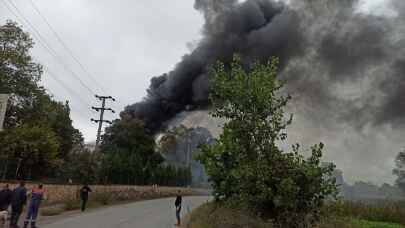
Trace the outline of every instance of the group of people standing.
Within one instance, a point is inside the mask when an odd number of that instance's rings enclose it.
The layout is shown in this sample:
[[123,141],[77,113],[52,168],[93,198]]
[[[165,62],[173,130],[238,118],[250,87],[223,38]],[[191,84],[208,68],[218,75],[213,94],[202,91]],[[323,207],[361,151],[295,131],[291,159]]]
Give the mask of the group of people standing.
[[[0,211],[8,214],[8,210],[11,205],[10,228],[19,228],[18,223],[21,215],[23,211],[24,207],[27,203],[27,193],[31,196],[30,201],[27,212],[24,222],[23,228],[27,228],[31,223],[31,228],[37,228],[36,223],[41,203],[45,196],[45,192],[42,184],[39,184],[35,187],[28,193],[24,181],[21,181],[15,189],[11,190],[8,184],[3,185],[5,186],[0,191]],[[81,206],[81,211],[85,211],[88,198],[90,192],[93,192],[88,185],[84,185],[80,190]],[[182,199],[181,192],[179,191],[175,200],[176,216],[177,223],[175,225],[180,227],[181,223],[180,216],[182,204]]]
[[[27,190],[25,186],[25,182],[21,181],[17,187],[12,191],[7,183],[0,192],[0,211],[5,211],[6,213],[11,205],[10,228],[18,228],[19,226],[17,225],[20,217],[23,211],[24,206],[27,204]],[[34,187],[30,193],[31,197],[23,227],[27,228],[30,223],[32,228],[36,228],[36,221],[38,214],[40,205],[44,197],[44,191],[43,186],[44,185],[40,184]]]
[[[25,182],[21,181],[17,187],[13,190],[11,190],[8,184],[5,184],[3,188],[0,192],[0,212],[8,212],[8,209],[11,205],[10,228],[18,228],[18,222],[21,215],[24,207],[27,203],[27,190],[25,186]],[[36,228],[36,221],[38,216],[39,210],[41,203],[44,198],[45,194],[44,189],[42,184],[39,184],[31,190],[28,195],[30,195],[30,202],[27,209],[27,214],[25,219],[23,228],[27,228],[30,223],[32,228]],[[88,185],[84,185],[80,190],[80,197],[82,202],[81,207],[81,211],[85,211],[89,193],[89,192],[93,192]]]

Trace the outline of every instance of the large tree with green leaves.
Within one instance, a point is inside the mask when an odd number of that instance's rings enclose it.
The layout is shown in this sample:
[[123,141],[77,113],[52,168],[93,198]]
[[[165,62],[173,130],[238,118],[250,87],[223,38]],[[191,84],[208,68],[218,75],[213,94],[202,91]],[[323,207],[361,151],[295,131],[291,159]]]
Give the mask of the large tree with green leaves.
[[0,139],[1,154],[3,162],[3,177],[9,174],[14,178],[28,178],[41,176],[50,171],[49,169],[57,166],[58,160],[59,143],[53,131],[47,126],[30,126],[22,125],[15,128],[10,129],[0,133]]
[[42,66],[34,62],[30,54],[30,51],[33,47],[34,43],[29,34],[24,32],[15,22],[8,21],[5,25],[0,26],[0,92],[10,94],[10,98],[5,121],[5,127],[12,127],[22,123],[25,118],[31,118],[26,116],[34,101],[41,89],[38,84],[40,80],[42,72]]
[[109,177],[108,179],[112,181],[117,181],[121,183],[142,184],[148,183],[151,178],[154,171],[163,161],[163,159],[161,155],[155,151],[155,141],[153,137],[145,132],[145,129],[142,121],[124,116],[120,120],[116,120],[111,127],[108,127],[103,137],[101,149],[105,156],[104,163],[105,175]]
[[[41,170],[48,170],[43,165],[56,164],[51,160],[44,163],[36,159],[26,158],[30,161],[36,161],[29,165],[17,154],[24,153],[29,155],[33,155],[32,151],[36,150],[43,154],[43,159],[62,159],[67,155],[74,145],[82,141],[82,137],[79,131],[73,127],[70,117],[70,109],[68,103],[57,102],[53,100],[51,96],[47,94],[45,89],[39,85],[43,71],[42,66],[34,61],[29,50],[33,49],[34,43],[29,34],[14,22],[8,20],[5,25],[0,25],[0,93],[5,93],[10,94],[4,126],[6,130],[1,134],[5,137],[0,137],[0,144],[8,146],[6,147],[0,147],[0,153],[4,155],[0,157],[0,163],[9,165],[16,164],[21,172],[21,177],[30,176],[37,178],[32,171],[32,175],[25,173],[26,169],[34,170],[34,167]],[[12,147],[18,138],[21,142],[30,141],[30,147]],[[5,168],[3,171],[3,177],[13,178],[14,174],[10,173],[10,169]],[[32,136],[40,132],[45,135],[50,137],[43,138],[39,137],[27,139],[31,133]],[[55,146],[44,147],[41,143],[41,139],[44,144],[54,145]],[[56,157],[54,150],[56,147]]]
[[312,155],[308,158],[304,158],[299,152],[299,145],[294,145],[291,152],[285,152],[278,145],[287,138],[286,127],[292,122],[292,116],[286,118],[284,109],[291,97],[283,95],[280,91],[284,83],[277,79],[277,71],[278,59],[273,59],[270,63],[253,65],[247,72],[236,57],[234,62],[229,66],[220,63],[210,72],[211,98],[213,109],[212,116],[228,119],[216,144],[203,146],[199,160],[203,163],[212,183],[215,198],[220,201],[229,201],[241,203],[248,206],[255,211],[274,220],[283,227],[307,227],[318,219],[320,206],[329,195],[336,192],[336,186],[332,173],[334,169],[334,165],[322,166],[321,161],[323,143],[312,147]]

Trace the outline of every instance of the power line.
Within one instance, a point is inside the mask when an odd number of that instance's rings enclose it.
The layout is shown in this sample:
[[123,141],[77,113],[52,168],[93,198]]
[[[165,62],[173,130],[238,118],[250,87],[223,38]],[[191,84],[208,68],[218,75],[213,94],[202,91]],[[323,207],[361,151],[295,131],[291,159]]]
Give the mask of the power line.
[[[82,110],[88,110],[88,107],[92,106],[87,102],[84,99],[68,86],[53,73],[47,68],[45,66],[45,71],[59,84],[69,93],[73,96],[77,98],[81,103],[82,104],[84,109]],[[21,21],[21,18],[4,2],[3,2],[6,7],[16,18],[18,20],[23,24]],[[44,45],[43,47],[45,48]],[[49,91],[48,89],[47,91]]]
[[[17,20],[19,20],[21,24],[25,24],[22,22],[25,21],[28,26],[36,33],[31,34],[36,37],[41,46],[52,56],[57,59],[59,63],[79,81],[84,88],[93,95],[94,91],[85,84],[76,73],[71,70],[63,61],[57,54],[55,50],[48,44],[46,40],[41,34],[35,27],[35,26],[26,19],[22,13],[15,4],[14,4],[9,0],[10,4],[14,7],[14,9],[18,12],[16,13],[7,5],[6,0],[3,3],[11,13],[15,16]],[[80,62],[74,55],[73,53],[62,39],[57,33],[55,29],[51,26],[49,22],[41,13],[38,8],[33,3],[34,9],[38,10],[37,14],[38,13],[48,25],[54,34],[69,53],[71,56],[82,68],[88,74],[91,79],[95,80]],[[74,96],[79,97],[76,92],[71,89],[65,85],[62,85],[63,83],[59,78],[52,74],[53,79],[63,86],[68,92]],[[106,90],[98,83],[97,83],[102,90]],[[80,97],[79,100],[84,101]],[[88,102],[83,102],[86,103],[88,106]]]
[[74,60],[80,67],[88,76],[92,81],[96,83],[101,90],[105,93],[106,91],[106,89],[91,75],[87,69],[79,60],[74,54],[72,50],[69,48],[61,37],[56,31],[34,2],[33,0],[29,0],[34,9],[38,14],[44,21],[57,39],[62,45],[64,48]]
[[59,84],[73,97],[75,97],[80,101],[84,108],[87,108],[92,106],[86,101],[77,93],[68,86],[53,73],[48,69],[50,68],[45,68],[45,70],[51,77],[54,80]]
[[46,42],[46,40],[29,20],[27,20],[17,6],[10,0],[8,0],[8,3],[12,5],[15,10],[16,10],[17,14],[8,6],[6,0],[3,0],[5,4],[5,5],[10,11],[13,14],[18,18],[22,18],[25,22],[36,34],[39,42],[45,49],[50,54],[55,58],[56,58],[61,65],[76,78],[85,89],[91,94],[95,94],[93,90],[83,82],[78,75],[65,64],[57,54],[55,50]]
[[45,89],[48,94],[55,99],[56,99],[60,101],[68,101],[69,107],[70,109],[78,113],[81,113],[81,111],[74,106],[67,100],[66,100],[63,98],[55,94],[51,91],[49,89]]

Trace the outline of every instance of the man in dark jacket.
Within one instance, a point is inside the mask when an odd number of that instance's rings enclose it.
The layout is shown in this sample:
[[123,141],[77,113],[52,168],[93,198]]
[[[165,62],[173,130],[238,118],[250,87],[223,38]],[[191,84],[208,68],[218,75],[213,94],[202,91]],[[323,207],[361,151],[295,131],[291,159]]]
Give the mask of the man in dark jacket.
[[25,182],[21,181],[19,185],[13,192],[11,203],[12,210],[10,222],[10,228],[18,228],[18,224],[19,218],[23,210],[24,205],[26,204],[27,198],[27,191],[25,187]]
[[84,212],[86,208],[86,206],[88,199],[89,192],[93,192],[92,191],[88,185],[86,183],[80,190],[80,197],[82,202],[81,207],[81,211]]
[[9,189],[9,185],[7,183],[0,192],[0,211],[6,211],[10,205],[12,198],[12,191]]
[[176,216],[177,222],[176,226],[180,226],[181,224],[181,220],[180,216],[182,204],[182,199],[181,192],[179,189],[175,202],[176,212]]

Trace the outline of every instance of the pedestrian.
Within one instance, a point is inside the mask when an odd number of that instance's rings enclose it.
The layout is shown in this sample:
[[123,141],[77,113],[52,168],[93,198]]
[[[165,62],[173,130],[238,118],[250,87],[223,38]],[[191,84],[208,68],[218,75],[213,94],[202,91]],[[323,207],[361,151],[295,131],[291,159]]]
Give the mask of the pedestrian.
[[19,218],[23,210],[24,205],[26,204],[27,198],[27,191],[25,187],[25,183],[24,181],[20,181],[19,186],[13,190],[12,198],[11,203],[11,207],[12,209],[10,223],[10,228],[18,228],[18,224]]
[[5,184],[2,190],[0,190],[0,219],[1,223],[5,224],[9,215],[9,213],[8,209],[10,205],[12,197],[12,192],[9,188],[9,184]]
[[86,208],[87,201],[88,201],[89,192],[93,192],[92,191],[88,185],[86,183],[80,190],[80,197],[82,202],[81,203],[81,211],[84,212]]
[[177,222],[176,226],[180,226],[181,224],[181,220],[180,216],[182,205],[182,200],[181,191],[179,190],[175,201],[176,215]]
[[43,185],[41,184],[37,185],[39,186],[33,188],[31,194],[31,198],[26,218],[24,222],[24,228],[27,228],[30,222],[31,222],[31,228],[36,228],[36,221],[41,203],[44,197],[44,192]]
[[8,184],[5,184],[3,188],[0,192],[0,211],[7,211],[11,203],[13,193],[12,192],[10,189]]

